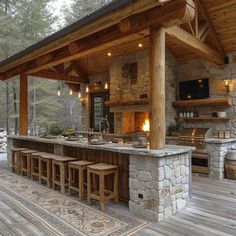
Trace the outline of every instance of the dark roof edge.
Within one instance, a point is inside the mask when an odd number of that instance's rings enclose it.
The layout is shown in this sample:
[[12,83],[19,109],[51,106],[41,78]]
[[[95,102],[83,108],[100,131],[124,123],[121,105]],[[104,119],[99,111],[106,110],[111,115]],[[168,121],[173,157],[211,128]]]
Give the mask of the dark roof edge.
[[126,5],[134,1],[135,0],[116,0],[112,2],[95,11],[88,15],[71,24],[52,34],[40,41],[36,43],[35,43],[21,51],[15,54],[0,62],[0,67],[4,66],[13,61],[20,58],[20,57],[24,56],[33,51],[41,47],[45,46],[45,45],[54,41],[68,34],[69,33],[71,33],[79,28],[84,26],[89,23],[90,23],[103,16]]

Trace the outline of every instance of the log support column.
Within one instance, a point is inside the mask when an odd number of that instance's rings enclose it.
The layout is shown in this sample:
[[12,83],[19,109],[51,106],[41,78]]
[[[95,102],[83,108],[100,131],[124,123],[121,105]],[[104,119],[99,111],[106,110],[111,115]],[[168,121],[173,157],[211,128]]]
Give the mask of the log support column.
[[156,28],[151,26],[150,33],[150,103],[151,107],[150,122],[150,149],[163,149],[165,146],[166,131],[165,114],[165,27],[160,27]]
[[28,135],[28,78],[26,74],[20,74],[20,135]]

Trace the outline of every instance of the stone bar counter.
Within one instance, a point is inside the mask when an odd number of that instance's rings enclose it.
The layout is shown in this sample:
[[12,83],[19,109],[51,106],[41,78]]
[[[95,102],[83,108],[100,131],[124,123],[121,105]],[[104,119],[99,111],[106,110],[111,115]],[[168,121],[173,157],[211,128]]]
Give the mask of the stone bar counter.
[[[179,210],[183,209],[187,204],[191,196],[191,154],[194,148],[182,146],[168,145],[162,150],[150,150],[146,148],[135,148],[130,144],[119,144],[107,143],[103,145],[92,145],[85,141],[68,141],[62,138],[52,139],[48,139],[36,137],[24,136],[8,136],[8,157],[10,165],[11,163],[11,148],[16,147],[25,147],[41,151],[45,151],[62,155],[70,155],[79,159],[91,159],[90,155],[93,155],[93,162],[105,162],[119,165],[119,186],[120,196],[124,195],[127,187],[127,200],[130,212],[149,220],[160,221],[174,214]],[[122,160],[122,164],[119,163],[121,158],[127,158]],[[115,159],[110,163],[111,157]],[[126,172],[127,171],[127,178],[125,178]],[[83,157],[81,153],[84,153]]]
[[225,178],[224,164],[226,155],[231,148],[236,145],[236,138],[222,139],[214,138],[210,138],[205,140],[206,144],[206,149],[209,154],[209,177],[212,179],[220,180]]

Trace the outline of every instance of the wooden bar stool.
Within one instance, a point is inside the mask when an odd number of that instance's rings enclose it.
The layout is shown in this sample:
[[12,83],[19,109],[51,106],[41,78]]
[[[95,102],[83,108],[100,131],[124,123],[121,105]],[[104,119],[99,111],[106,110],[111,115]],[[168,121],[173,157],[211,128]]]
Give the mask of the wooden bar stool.
[[[76,160],[75,158],[62,156],[56,155],[55,154],[52,158],[52,186],[54,190],[57,184],[60,187],[61,191],[61,193],[65,193],[66,187],[67,185],[68,187],[68,183],[66,183],[66,180],[68,180],[68,163]],[[59,174],[57,174],[56,169],[57,166],[59,166]]]
[[[87,188],[88,196],[88,203],[90,204],[92,203],[92,199],[98,200],[100,203],[101,209],[104,210],[104,202],[111,199],[114,199],[115,203],[119,203],[118,186],[118,166],[103,163],[100,163],[96,164],[87,166],[87,178],[88,184]],[[112,174],[114,179],[113,190],[109,190],[105,188],[105,177],[109,175],[110,179]],[[98,175],[99,179],[99,186],[93,186],[91,175]]]
[[34,152],[36,153],[32,153],[31,156],[31,178],[33,181],[35,176],[39,181],[39,166],[40,158],[43,153],[44,152]]
[[13,174],[14,172],[18,174],[22,173],[21,172],[21,161],[20,152],[26,150],[25,148],[12,148],[12,170]]
[[[87,166],[90,165],[94,164],[94,163],[89,161],[83,160],[79,161],[71,162],[69,164],[69,192],[71,195],[72,191],[72,190],[78,192],[79,194],[79,199],[82,200],[83,200],[85,190],[87,189],[87,180],[86,182],[87,176]],[[75,177],[75,171],[79,172],[78,173],[78,179],[76,182],[74,175]],[[74,176],[74,180],[73,178]]]
[[41,153],[39,160],[39,181],[41,184],[44,180],[46,183],[48,188],[51,188],[52,182],[52,158],[56,156],[54,154],[46,153]]
[[29,179],[31,175],[31,157],[32,153],[34,153],[39,152],[35,150],[31,150],[27,149],[28,150],[22,151],[20,152],[21,162],[21,175],[22,175],[26,174]]

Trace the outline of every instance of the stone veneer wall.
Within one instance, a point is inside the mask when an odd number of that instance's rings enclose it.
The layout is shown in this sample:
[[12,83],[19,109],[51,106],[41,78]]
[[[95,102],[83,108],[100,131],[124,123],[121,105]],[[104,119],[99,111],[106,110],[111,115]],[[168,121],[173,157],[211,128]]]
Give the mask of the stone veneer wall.
[[[231,92],[227,95],[223,79],[231,78],[236,80],[236,52],[233,53],[228,54],[229,59],[229,63],[221,66],[215,65],[214,63],[207,61],[203,59],[195,59],[184,62],[178,62],[178,80],[180,81],[198,79],[205,78],[209,78],[210,96],[212,98],[227,97],[231,97],[233,101],[233,106],[224,108],[220,107],[202,108],[197,108],[201,115],[210,115],[214,111],[226,111],[228,116],[232,118],[230,121],[222,122],[224,121],[216,122],[194,122],[194,126],[201,127],[211,127],[217,130],[231,130],[231,137],[236,137],[236,115],[235,117],[236,109],[236,82],[233,80],[230,82],[230,86]],[[188,122],[188,126],[192,126],[193,124],[189,123]]]
[[130,194],[129,208],[131,212],[150,220],[160,221],[174,214],[185,207],[188,202],[190,197],[191,179],[190,173],[191,169],[189,161],[191,158],[191,152],[160,158],[156,158],[145,156],[130,155],[130,176],[129,180]]
[[225,158],[227,153],[231,148],[233,144],[234,146],[236,142],[218,143],[213,143],[215,142],[208,143],[207,141],[206,145],[206,149],[209,154],[209,177],[212,179],[220,180],[225,178],[225,168],[224,170]]
[[[150,98],[149,89],[150,91],[149,82],[149,50],[142,50],[142,51],[130,53],[119,57],[114,59],[111,63],[110,68],[110,99],[113,100],[121,99],[125,100],[130,99],[138,99],[141,94],[147,94]],[[177,63],[175,58],[170,51],[166,48],[166,113],[167,121],[166,119],[167,126],[172,122],[173,122],[176,115],[175,111],[172,107],[172,103],[176,98],[176,91],[177,69]],[[125,63],[132,63],[137,62],[138,68],[137,84],[132,84],[130,80],[122,77],[122,68]],[[121,133],[122,129],[122,111],[134,111],[138,107],[132,106],[128,106],[125,108],[121,106],[120,111],[116,112],[114,117],[115,129],[115,133]],[[138,106],[143,111],[148,111],[149,107],[147,106]]]

